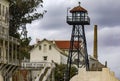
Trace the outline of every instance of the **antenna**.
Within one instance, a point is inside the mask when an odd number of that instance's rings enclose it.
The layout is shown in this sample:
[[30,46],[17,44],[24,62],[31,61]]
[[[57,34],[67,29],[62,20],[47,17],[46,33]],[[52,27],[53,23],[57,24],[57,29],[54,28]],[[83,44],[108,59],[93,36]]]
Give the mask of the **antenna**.
[[78,3],[80,7],[81,2],[78,2]]
[[67,10],[67,17],[68,15],[68,14],[70,7],[68,7]]

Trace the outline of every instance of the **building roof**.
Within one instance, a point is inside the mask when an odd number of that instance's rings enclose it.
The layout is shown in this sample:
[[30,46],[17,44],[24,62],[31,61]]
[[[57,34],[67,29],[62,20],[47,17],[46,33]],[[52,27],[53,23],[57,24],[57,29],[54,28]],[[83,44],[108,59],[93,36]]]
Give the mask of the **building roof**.
[[[65,40],[67,41],[63,40],[60,40],[62,41],[55,41],[56,46],[58,46],[58,48],[63,49],[69,49],[70,47],[70,41]],[[74,48],[77,48],[78,47],[77,43],[78,44],[77,40],[75,43],[74,41]],[[80,45],[79,44],[79,46],[80,46]]]
[[[37,42],[38,43],[31,47],[30,53],[32,50],[33,50],[40,44],[44,41],[46,41],[47,42],[60,52],[61,54],[67,56],[67,54],[62,50],[60,49],[65,49],[64,46],[62,46],[62,43],[63,41],[57,41],[57,44],[56,45],[56,41],[52,41],[45,39],[41,40],[42,41],[38,40]],[[69,45],[66,45],[67,48],[66,49],[69,49]],[[69,41],[68,40],[68,42],[69,42]],[[58,43],[59,42],[59,45]],[[65,43],[64,42],[64,44],[65,44]],[[60,48],[59,49],[59,47],[60,47]]]
[[70,47],[70,41],[55,41],[55,44],[59,47],[57,48],[64,49],[69,49]]
[[[53,41],[47,40],[48,41],[54,44],[56,44],[56,45],[59,49],[69,49],[70,48],[70,41],[69,40],[53,40]],[[77,41],[76,42],[74,42],[74,48],[77,48],[77,44],[79,43]],[[40,40],[36,42],[39,43],[41,42]],[[44,40],[44,39],[43,39]],[[45,40],[46,40],[46,39]]]
[[87,12],[87,10],[80,6],[76,6],[78,7],[75,7],[71,10],[70,11],[71,13],[76,12]]

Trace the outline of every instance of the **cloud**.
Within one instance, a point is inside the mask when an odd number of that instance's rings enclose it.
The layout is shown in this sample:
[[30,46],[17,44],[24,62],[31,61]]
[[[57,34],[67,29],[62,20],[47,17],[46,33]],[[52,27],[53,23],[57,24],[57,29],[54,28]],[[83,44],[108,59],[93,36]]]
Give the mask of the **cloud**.
[[120,25],[119,20],[120,22],[120,15],[119,17],[120,12],[119,7],[120,9],[120,4],[119,6],[120,1],[118,0],[112,1],[114,0],[103,0],[97,1],[93,0],[93,1],[89,3],[92,3],[87,6],[88,7],[89,5],[89,8],[88,8],[90,12],[89,12],[92,19],[93,23],[96,23],[102,26],[102,27],[105,26],[113,27],[119,25]]
[[120,40],[120,35],[119,37],[120,33],[120,28],[119,27],[109,28],[111,27],[106,27],[102,29],[99,31],[99,42],[100,44],[98,45],[102,45],[107,47],[108,46],[116,46],[114,47],[120,46],[120,42],[119,44]]

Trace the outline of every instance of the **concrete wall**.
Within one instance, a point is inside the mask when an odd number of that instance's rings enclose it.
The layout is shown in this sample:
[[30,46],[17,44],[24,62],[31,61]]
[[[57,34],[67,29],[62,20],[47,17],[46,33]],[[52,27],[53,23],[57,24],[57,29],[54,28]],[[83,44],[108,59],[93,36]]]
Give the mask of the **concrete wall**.
[[112,72],[107,68],[103,68],[102,71],[86,71],[85,68],[80,68],[77,76],[76,74],[70,81],[119,81],[115,76],[113,72]]

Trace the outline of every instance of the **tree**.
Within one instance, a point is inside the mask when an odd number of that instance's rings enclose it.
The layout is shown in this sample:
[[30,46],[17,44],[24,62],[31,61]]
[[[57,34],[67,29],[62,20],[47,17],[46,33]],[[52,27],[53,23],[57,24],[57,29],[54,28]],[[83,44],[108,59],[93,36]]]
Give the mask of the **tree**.
[[10,9],[9,7],[10,11],[9,9],[10,13],[9,11],[10,15],[10,23],[9,32],[10,36],[17,37],[15,38],[20,38],[21,36],[19,32],[17,31],[21,30],[23,25],[29,23],[31,23],[33,21],[43,17],[43,15],[46,11],[41,12],[37,12],[36,8],[41,7],[43,7],[42,3],[44,2],[41,0],[8,0],[10,3]]
[[[42,18],[44,14],[46,11],[43,10],[43,12],[37,12],[37,8],[40,7],[42,8],[43,7],[42,2],[43,4],[43,0],[7,0],[10,2],[10,6],[9,11],[10,16],[9,20],[10,18],[9,23],[10,23],[9,26],[9,35],[19,39],[20,41],[20,47],[21,55],[20,55],[21,57],[19,58],[23,59],[24,57],[29,58],[29,54],[28,52],[30,47],[29,44],[31,40],[31,38],[26,36],[25,37],[24,39],[22,36],[23,35],[28,34],[27,33],[27,31],[25,31],[25,33],[23,34],[23,31],[24,29],[27,30],[23,27],[28,23],[32,23],[32,21]],[[21,33],[22,31],[22,35]]]
[[[65,64],[59,64],[61,65],[56,64],[55,73],[55,81],[64,81],[65,74],[67,65]],[[71,74],[70,78],[72,78],[75,74],[76,76],[77,71],[77,67],[76,69],[73,65],[70,72]]]

